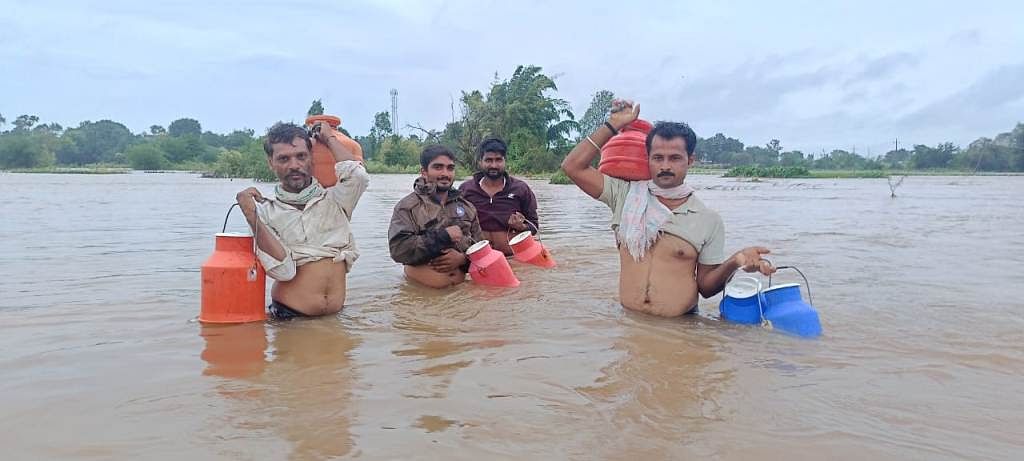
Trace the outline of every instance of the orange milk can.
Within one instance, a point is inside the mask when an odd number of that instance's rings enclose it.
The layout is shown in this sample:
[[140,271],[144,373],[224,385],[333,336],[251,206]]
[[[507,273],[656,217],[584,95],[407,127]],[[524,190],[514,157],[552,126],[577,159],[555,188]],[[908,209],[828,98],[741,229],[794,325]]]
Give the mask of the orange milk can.
[[[335,168],[336,161],[330,149],[325,145],[313,139],[313,176],[325,187],[330,187],[337,183]],[[362,161],[363,157],[362,149],[359,143],[346,136],[336,129],[342,124],[339,117],[328,115],[317,115],[306,118],[306,125],[311,127],[318,122],[324,122],[336,130],[331,134],[355,155],[357,160]]]
[[254,238],[248,235],[224,232],[216,234],[214,253],[201,266],[201,312],[198,320],[207,323],[240,323],[266,320],[265,306],[266,275],[264,270],[257,260],[254,251]]
[[651,179],[646,146],[646,137],[653,127],[650,123],[644,120],[637,119],[622,129],[619,134],[612,137],[601,149],[601,157],[598,170],[606,175],[630,181],[645,180]]

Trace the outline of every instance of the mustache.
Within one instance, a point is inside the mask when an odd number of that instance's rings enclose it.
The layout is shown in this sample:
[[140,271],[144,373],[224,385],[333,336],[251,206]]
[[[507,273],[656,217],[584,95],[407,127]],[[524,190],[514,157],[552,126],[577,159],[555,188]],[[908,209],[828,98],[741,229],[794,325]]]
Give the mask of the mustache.
[[664,171],[657,174],[657,177],[674,177],[675,175],[674,173],[666,171]]

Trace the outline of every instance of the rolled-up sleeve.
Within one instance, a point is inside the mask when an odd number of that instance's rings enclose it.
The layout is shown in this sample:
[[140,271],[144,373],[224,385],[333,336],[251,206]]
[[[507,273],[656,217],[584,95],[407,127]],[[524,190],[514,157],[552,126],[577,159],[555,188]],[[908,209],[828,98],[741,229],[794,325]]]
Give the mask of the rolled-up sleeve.
[[338,183],[334,186],[328,188],[328,196],[337,203],[350,220],[354,209],[362,195],[368,187],[369,179],[369,175],[365,169],[361,162],[348,160],[335,163],[335,171],[338,178]]
[[295,277],[297,271],[297,267],[291,251],[288,246],[283,244],[280,236],[268,223],[269,220],[266,211],[263,207],[257,207],[257,216],[260,220],[271,233],[272,238],[276,239],[285,248],[285,256],[283,260],[278,260],[261,249],[257,247],[256,254],[267,275],[277,281],[289,281]]
[[267,275],[275,280],[284,282],[289,281],[295,277],[296,273],[296,265],[292,256],[290,250],[286,250],[286,257],[282,260],[277,260],[270,255],[258,249],[257,254],[260,262],[264,268]]

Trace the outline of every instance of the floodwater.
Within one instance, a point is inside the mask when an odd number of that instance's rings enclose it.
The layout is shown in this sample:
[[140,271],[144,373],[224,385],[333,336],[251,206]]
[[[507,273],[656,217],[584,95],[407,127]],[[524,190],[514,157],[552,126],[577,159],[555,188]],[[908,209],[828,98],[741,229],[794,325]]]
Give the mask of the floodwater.
[[[885,179],[744,181],[708,176],[691,176],[701,198],[724,216],[729,251],[753,244],[770,246],[774,263],[796,265],[808,276],[826,334],[818,340],[801,340],[756,327],[732,325],[718,319],[717,298],[700,301],[701,315],[667,320],[626,312],[617,303],[617,260],[605,207],[572,187],[531,181],[540,203],[544,241],[560,265],[551,271],[512,263],[523,285],[516,289],[490,289],[470,284],[440,293],[408,285],[387,253],[386,230],[393,203],[411,190],[412,176],[374,176],[352,222],[362,256],[350,273],[347,306],[337,317],[210,328],[195,322],[199,307],[200,271],[235,193],[252,182],[200,178],[191,174],[134,174],[122,175],[0,175],[0,413],[0,458],[13,459],[392,459],[1019,459],[1024,453],[1024,243],[1024,177],[909,177],[891,199]],[[244,231],[243,219],[234,215],[228,230]],[[793,274],[781,273],[775,281],[798,281]]]

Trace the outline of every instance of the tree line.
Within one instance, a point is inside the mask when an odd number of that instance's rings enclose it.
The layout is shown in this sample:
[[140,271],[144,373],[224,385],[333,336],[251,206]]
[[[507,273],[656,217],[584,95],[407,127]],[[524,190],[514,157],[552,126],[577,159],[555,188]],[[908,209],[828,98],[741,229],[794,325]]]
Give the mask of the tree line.
[[[424,144],[441,143],[453,148],[463,165],[472,165],[476,146],[487,137],[499,137],[507,141],[509,170],[521,173],[554,172],[566,154],[584,136],[602,124],[614,94],[604,89],[595,93],[583,115],[577,119],[568,102],[557,97],[556,81],[537,66],[520,66],[505,80],[496,74],[488,89],[463,91],[451,110],[451,121],[439,129],[408,124],[396,133],[387,110],[375,114],[368,134],[351,136],[362,145],[370,172],[417,172],[418,156]],[[27,169],[57,166],[122,165],[141,170],[180,169],[202,171],[221,176],[274,179],[265,161],[261,138],[251,129],[240,129],[224,134],[203,130],[199,121],[188,117],[171,121],[167,126],[153,125],[144,133],[132,133],[125,125],[111,120],[85,121],[68,129],[56,123],[41,123],[37,115],[20,115],[9,123],[0,113],[0,169]],[[1024,123],[993,138],[979,138],[965,149],[948,142],[933,146],[920,145],[892,150],[874,158],[840,149],[815,154],[785,149],[776,138],[764,145],[749,145],[721,133],[698,141],[696,153],[700,162],[714,166],[800,167],[821,170],[917,170],[944,169],[970,171],[1024,172]],[[321,100],[313,100],[308,115],[322,114],[325,110]]]

